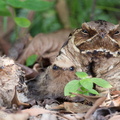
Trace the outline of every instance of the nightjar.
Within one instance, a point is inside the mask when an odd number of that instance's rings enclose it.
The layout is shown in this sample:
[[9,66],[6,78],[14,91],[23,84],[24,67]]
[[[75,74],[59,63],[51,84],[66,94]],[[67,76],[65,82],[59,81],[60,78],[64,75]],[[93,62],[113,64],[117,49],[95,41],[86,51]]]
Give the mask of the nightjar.
[[81,27],[75,30],[71,33],[70,34],[68,40],[63,46],[59,52],[58,56],[55,59],[51,66],[48,67],[44,73],[40,74],[35,83],[34,86],[35,93],[39,93],[39,97],[38,94],[36,96],[41,99],[47,98],[47,97],[51,98],[51,97],[55,98],[59,97],[64,98],[64,96],[63,91],[66,84],[70,81],[74,79],[76,79],[75,72],[77,71],[82,72],[80,71],[86,72],[93,77],[99,77],[104,79],[108,81],[112,85],[114,89],[120,90],[119,84],[120,80],[120,25],[115,25],[111,23],[107,22],[103,20],[97,20],[99,21],[94,21],[83,23]]

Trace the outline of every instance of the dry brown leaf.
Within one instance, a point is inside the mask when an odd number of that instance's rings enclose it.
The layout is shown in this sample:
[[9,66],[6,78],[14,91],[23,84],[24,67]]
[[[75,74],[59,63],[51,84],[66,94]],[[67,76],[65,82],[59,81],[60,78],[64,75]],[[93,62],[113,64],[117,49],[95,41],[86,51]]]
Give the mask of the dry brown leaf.
[[71,102],[73,103],[69,102],[64,102],[64,107],[67,111],[75,113],[83,113],[88,111],[88,110],[92,107],[84,104],[78,103]]
[[62,30],[54,33],[46,34],[40,34],[36,35],[29,45],[28,46],[23,52],[21,56],[19,57],[18,62],[22,64],[25,63],[26,58],[31,55],[34,54],[38,55],[39,57],[48,58],[51,60],[49,61],[53,61],[55,57],[56,57],[59,52],[60,48],[61,48],[65,41],[67,41],[67,38],[71,30]]
[[32,108],[30,109],[26,109],[21,111],[21,113],[27,113],[31,116],[36,116],[40,114],[51,113],[55,113],[55,112],[47,110],[43,108]]
[[107,97],[105,101],[104,101],[100,107],[112,107],[119,106],[120,104],[120,91],[108,91]]
[[120,94],[120,91],[113,91],[109,94],[113,95]]

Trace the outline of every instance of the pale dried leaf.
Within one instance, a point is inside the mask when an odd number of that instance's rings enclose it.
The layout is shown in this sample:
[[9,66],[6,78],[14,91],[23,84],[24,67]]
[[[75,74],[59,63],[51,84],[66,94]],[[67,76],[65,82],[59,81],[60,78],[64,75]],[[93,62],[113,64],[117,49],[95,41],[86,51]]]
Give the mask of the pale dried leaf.
[[5,113],[7,112],[0,111],[0,120],[27,120],[29,118],[29,114],[25,113],[23,113],[11,114]]
[[31,116],[36,116],[40,114],[51,113],[56,113],[51,111],[50,111],[43,108],[30,108],[32,109],[27,109],[20,111],[23,113],[27,113]]
[[52,114],[43,114],[41,118],[41,120],[58,120],[56,116]]
[[7,107],[11,105],[11,102],[14,95],[15,90],[15,86],[19,85],[20,76],[23,76],[23,73],[21,69],[19,69],[21,68],[17,66],[13,60],[7,57],[0,57],[0,77],[1,75],[0,80],[0,99],[1,103],[0,101],[0,106],[7,106]]
[[108,120],[119,120],[120,119],[120,115],[116,115],[111,118]]

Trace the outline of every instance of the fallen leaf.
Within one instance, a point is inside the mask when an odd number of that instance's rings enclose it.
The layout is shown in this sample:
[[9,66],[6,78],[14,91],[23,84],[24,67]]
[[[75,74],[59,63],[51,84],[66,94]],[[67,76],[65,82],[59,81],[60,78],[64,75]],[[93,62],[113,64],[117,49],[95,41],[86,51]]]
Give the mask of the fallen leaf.
[[0,106],[8,107],[11,106],[11,102],[14,96],[15,90],[15,86],[20,85],[20,77],[23,77],[23,72],[20,67],[15,64],[14,60],[13,60],[8,57],[0,57],[0,77],[1,75],[0,80]]
[[21,111],[21,113],[27,113],[31,116],[36,116],[40,114],[51,113],[55,113],[55,112],[48,110],[47,110],[43,108],[33,108],[29,109],[26,109]]
[[88,111],[88,110],[92,107],[84,104],[78,103],[71,102],[73,103],[69,102],[64,102],[64,107],[67,111],[75,113],[83,113]]
[[67,42],[67,38],[69,34],[72,31],[70,30],[62,30],[54,33],[46,34],[41,34],[41,33],[35,36],[28,46],[25,49],[21,56],[19,57],[18,62],[22,64],[24,64],[26,59],[30,56],[34,54],[38,55],[40,57],[45,58],[49,58],[51,62],[52,61],[53,61],[56,56],[58,55],[59,51],[64,43],[66,40]]
[[120,120],[120,115],[116,115],[111,118],[108,120]]
[[11,114],[1,111],[0,112],[0,120],[28,120],[29,116],[29,114],[25,113],[21,113]]

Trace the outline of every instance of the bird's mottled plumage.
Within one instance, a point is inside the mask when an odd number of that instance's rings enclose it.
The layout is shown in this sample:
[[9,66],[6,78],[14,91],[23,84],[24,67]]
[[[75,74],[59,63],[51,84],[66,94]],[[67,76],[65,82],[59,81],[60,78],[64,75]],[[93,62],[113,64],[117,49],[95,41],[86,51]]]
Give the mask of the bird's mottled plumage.
[[[75,73],[77,71],[81,71],[89,73],[91,76],[95,77],[99,77],[104,79],[111,83],[115,89],[120,89],[119,85],[120,81],[120,31],[120,27],[119,25],[115,25],[111,23],[101,20],[97,20],[99,21],[93,21],[85,23],[83,23],[81,28],[76,29],[73,33],[71,33],[68,40],[61,49],[53,64],[49,67],[47,68],[46,72],[40,75],[36,83],[36,90],[40,92],[39,97],[43,99],[47,97],[51,97],[55,98],[60,97],[64,97],[63,93],[64,87],[68,82],[76,78]],[[74,67],[75,69],[74,70],[70,70],[71,68],[69,67]]]

